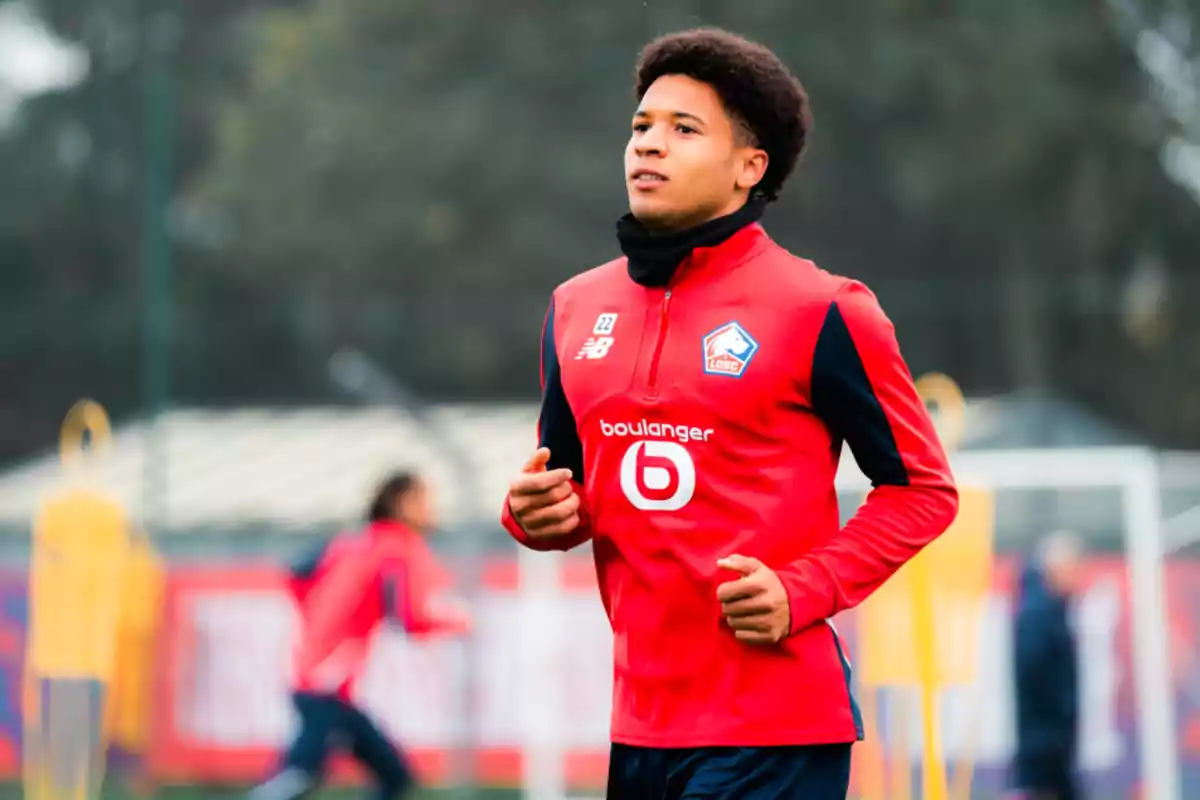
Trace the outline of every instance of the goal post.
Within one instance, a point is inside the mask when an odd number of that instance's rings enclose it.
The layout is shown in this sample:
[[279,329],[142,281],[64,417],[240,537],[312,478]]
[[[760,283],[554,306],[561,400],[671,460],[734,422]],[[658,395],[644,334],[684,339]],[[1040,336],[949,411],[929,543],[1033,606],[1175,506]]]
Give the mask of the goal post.
[[[1142,448],[1088,448],[1052,450],[1030,449],[964,452],[951,459],[958,480],[995,490],[1114,489],[1121,493],[1121,518],[1127,562],[1133,647],[1137,657],[1132,660],[1139,734],[1144,746],[1138,747],[1144,796],[1164,800],[1178,800],[1180,795],[1165,590],[1163,527],[1157,459],[1153,451]],[[837,482],[839,492],[867,492],[871,486],[848,453],[843,459]]]
[[562,659],[557,655],[565,637],[561,582],[563,555],[557,551],[539,552],[521,546],[518,553],[521,658],[521,710],[523,790],[526,800],[562,800],[566,795],[566,749],[563,744],[563,721],[560,714],[565,698],[565,688],[561,673]]

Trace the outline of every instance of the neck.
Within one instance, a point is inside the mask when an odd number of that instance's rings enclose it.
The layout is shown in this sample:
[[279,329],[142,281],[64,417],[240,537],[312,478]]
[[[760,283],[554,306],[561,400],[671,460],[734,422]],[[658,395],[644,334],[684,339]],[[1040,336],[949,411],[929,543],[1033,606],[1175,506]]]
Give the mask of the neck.
[[631,279],[642,286],[657,287],[666,286],[681,263],[698,247],[713,247],[722,243],[738,231],[757,221],[765,210],[765,202],[752,200],[729,213],[688,227],[665,229],[652,227],[627,214],[617,222],[618,241],[628,260],[628,268]]
[[721,218],[733,215],[744,209],[750,201],[746,195],[740,195],[735,197],[723,207],[714,213],[680,217],[662,220],[637,220],[640,224],[653,234],[662,235],[694,229]]

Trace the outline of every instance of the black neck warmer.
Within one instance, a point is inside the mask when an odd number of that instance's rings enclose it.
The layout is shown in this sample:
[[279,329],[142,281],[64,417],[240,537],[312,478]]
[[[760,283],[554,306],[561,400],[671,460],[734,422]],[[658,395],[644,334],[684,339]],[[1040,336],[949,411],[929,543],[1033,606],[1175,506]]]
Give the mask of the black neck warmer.
[[617,236],[621,249],[628,259],[628,273],[634,282],[647,287],[665,287],[677,268],[696,248],[717,246],[746,226],[758,221],[765,211],[766,203],[759,200],[752,200],[735,212],[687,229],[660,233],[652,231],[628,213],[617,221]]

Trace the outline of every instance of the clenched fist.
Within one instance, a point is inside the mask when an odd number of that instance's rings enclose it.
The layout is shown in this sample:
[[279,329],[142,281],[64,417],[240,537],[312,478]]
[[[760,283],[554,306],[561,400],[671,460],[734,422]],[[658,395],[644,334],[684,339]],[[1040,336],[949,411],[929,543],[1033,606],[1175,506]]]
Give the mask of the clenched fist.
[[788,635],[790,624],[790,611],[787,594],[782,582],[775,572],[756,559],[735,554],[717,562],[719,567],[740,573],[741,577],[718,586],[717,598],[721,605],[721,611],[727,623],[734,630],[737,640],[758,644],[775,644]]
[[549,448],[540,448],[533,455],[510,485],[509,494],[509,504],[512,515],[531,538],[544,538],[562,536],[572,533],[579,524],[580,499],[571,484],[572,472],[568,469],[547,470],[546,466],[550,458]]

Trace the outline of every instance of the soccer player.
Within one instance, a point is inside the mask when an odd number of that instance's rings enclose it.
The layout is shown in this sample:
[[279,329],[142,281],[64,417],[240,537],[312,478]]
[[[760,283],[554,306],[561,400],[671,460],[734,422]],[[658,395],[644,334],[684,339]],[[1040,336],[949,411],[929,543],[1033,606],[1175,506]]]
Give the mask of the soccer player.
[[[850,691],[850,664],[828,619],[858,604],[953,522],[958,498],[944,451],[899,350],[892,326],[869,289],[786,252],[757,223],[766,206],[778,197],[804,148],[810,127],[808,100],[800,84],[770,50],[722,30],[702,29],[665,36],[647,45],[636,67],[636,109],[623,163],[630,211],[616,226],[623,257],[569,279],[553,292],[542,335],[539,446],[510,486],[502,521],[519,543],[538,550],[565,550],[591,540],[601,596],[615,636],[609,798],[843,799],[848,791],[851,745],[862,736],[860,718]],[[841,527],[834,479],[844,442],[873,484],[865,505]]]
[[293,701],[300,720],[300,730],[285,755],[279,773],[253,791],[253,800],[293,800],[319,785],[332,747],[342,744],[373,776],[380,800],[401,797],[415,783],[409,769],[375,722],[355,703],[354,692],[375,633],[384,621],[400,622],[408,633],[465,632],[469,624],[466,614],[456,606],[446,604],[449,580],[422,537],[435,526],[429,488],[420,478],[410,473],[398,473],[383,481],[369,507],[364,531],[339,534],[293,569],[290,583],[303,622],[296,656]]

